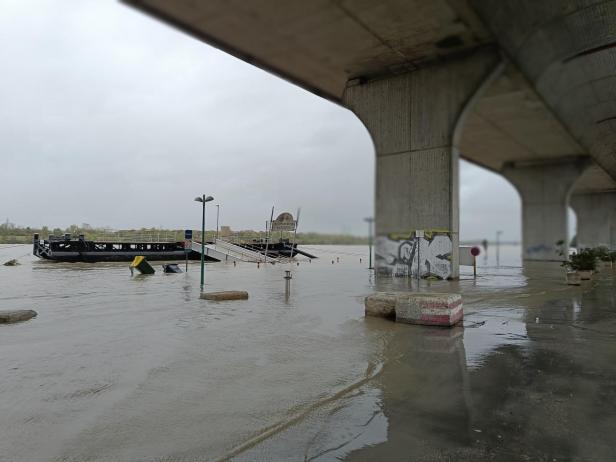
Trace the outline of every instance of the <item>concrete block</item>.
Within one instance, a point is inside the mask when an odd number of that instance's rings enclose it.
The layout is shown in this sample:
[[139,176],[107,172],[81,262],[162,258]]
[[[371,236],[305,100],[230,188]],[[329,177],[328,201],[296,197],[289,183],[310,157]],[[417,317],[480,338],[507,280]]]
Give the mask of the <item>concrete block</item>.
[[365,297],[365,315],[389,318],[394,318],[398,322],[427,325],[446,326],[452,326],[463,319],[463,307],[461,295],[456,294],[423,293],[405,292],[382,292]]
[[0,324],[7,323],[14,323],[28,320],[36,316],[37,316],[37,312],[33,310],[2,310],[0,313]]
[[396,321],[416,324],[442,326],[450,327],[463,319],[463,306],[461,294],[437,293],[400,293],[396,301],[395,314],[396,312]]
[[376,293],[365,298],[365,315],[368,316],[391,318],[396,318],[395,308],[397,297],[397,293]]
[[221,291],[218,292],[201,293],[200,297],[201,299],[210,300],[220,301],[227,300],[243,300],[248,299],[248,292],[244,291]]

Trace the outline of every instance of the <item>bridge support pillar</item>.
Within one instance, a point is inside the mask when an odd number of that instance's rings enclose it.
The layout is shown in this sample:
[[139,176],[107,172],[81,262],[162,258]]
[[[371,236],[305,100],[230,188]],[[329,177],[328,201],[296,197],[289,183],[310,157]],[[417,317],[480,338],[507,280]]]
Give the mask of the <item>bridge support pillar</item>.
[[[568,232],[568,221],[567,217],[569,196],[575,182],[588,166],[589,162],[587,158],[574,157],[570,159],[538,163],[509,163],[503,168],[502,173],[516,188],[521,197],[522,205],[522,256],[524,260],[539,261],[561,261],[565,259],[570,239]],[[562,241],[563,245],[558,245],[558,241]]]
[[604,192],[576,194],[571,196],[570,202],[577,216],[577,249],[590,248],[604,246],[616,251],[616,191]]
[[486,48],[464,57],[419,69],[400,75],[365,81],[358,79],[348,82],[343,101],[362,121],[371,135],[376,150],[375,251],[376,273],[405,276],[431,276],[454,279],[459,276],[458,264],[459,194],[457,138],[464,114],[484,84],[500,67],[500,57],[496,51]]

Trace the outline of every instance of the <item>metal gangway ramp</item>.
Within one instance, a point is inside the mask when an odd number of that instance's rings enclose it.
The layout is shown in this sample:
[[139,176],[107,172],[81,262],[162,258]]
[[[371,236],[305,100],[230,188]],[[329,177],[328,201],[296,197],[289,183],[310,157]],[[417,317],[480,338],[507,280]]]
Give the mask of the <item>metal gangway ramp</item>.
[[[204,255],[223,261],[261,262],[265,262],[265,255],[259,252],[253,251],[220,239],[216,239],[214,243],[206,243],[204,246]],[[190,248],[201,255],[201,243],[199,242],[193,241]],[[268,257],[268,261],[278,260],[277,259]]]

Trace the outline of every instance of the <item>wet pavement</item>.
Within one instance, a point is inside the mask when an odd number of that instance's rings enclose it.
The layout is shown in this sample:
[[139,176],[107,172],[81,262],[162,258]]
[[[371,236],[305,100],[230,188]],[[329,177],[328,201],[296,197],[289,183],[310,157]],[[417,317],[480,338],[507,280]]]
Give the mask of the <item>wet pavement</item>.
[[[29,248],[0,246],[1,259],[20,257],[21,267],[0,267],[0,309],[36,309],[40,316],[24,323],[0,327],[0,461],[175,461],[220,460],[614,460],[612,435],[616,434],[616,272],[603,272],[579,287],[565,285],[563,271],[558,265],[535,265],[529,268],[482,266],[475,281],[466,270],[460,282],[416,281],[372,278],[363,248],[320,246],[312,249],[323,258],[310,263],[302,261],[299,266],[207,265],[208,290],[248,290],[248,301],[212,302],[198,299],[199,266],[191,263],[188,274],[131,278],[126,264],[56,264],[23,257]],[[463,292],[466,316],[463,326],[447,329],[412,326],[363,317],[363,297],[374,290],[408,289]],[[291,297],[284,297],[284,269],[293,269]]]

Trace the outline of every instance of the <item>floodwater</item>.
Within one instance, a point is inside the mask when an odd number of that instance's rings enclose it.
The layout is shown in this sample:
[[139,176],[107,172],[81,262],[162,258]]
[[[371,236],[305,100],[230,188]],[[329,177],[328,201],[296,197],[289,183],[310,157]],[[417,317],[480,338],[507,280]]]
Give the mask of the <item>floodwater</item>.
[[[322,258],[298,265],[207,264],[206,290],[248,290],[248,301],[218,302],[199,300],[199,262],[189,263],[188,273],[131,277],[126,263],[70,264],[37,261],[29,255],[30,246],[0,246],[0,262],[19,257],[21,267],[0,267],[0,309],[34,309],[40,314],[33,320],[0,328],[0,461],[190,461],[213,460],[613,460],[616,417],[616,295],[613,272],[605,271],[579,288],[564,285],[562,269],[553,264],[519,268],[519,247],[502,246],[500,269],[480,257],[477,280],[466,267],[460,282],[406,280],[386,278],[376,280],[367,267],[367,249],[361,247],[305,246]],[[465,318],[463,327],[444,329],[405,325],[363,316],[363,297],[375,290],[392,289],[459,291],[464,294]],[[292,270],[291,296],[284,296],[284,270]]]

